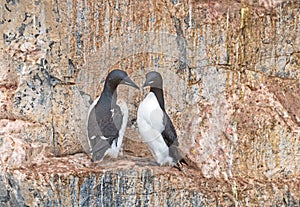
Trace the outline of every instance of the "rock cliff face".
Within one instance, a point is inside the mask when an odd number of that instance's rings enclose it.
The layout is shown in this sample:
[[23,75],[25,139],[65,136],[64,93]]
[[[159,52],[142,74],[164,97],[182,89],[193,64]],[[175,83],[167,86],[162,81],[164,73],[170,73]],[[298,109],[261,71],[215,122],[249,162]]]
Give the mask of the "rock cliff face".
[[[300,5],[299,1],[232,1],[89,1],[78,0],[54,1],[27,1],[7,0],[0,3],[0,174],[0,206],[173,206],[185,204],[187,206],[228,205],[243,206],[300,206],[300,102]],[[114,68],[125,69],[132,79],[141,86],[147,72],[153,70],[159,71],[163,76],[167,110],[177,129],[181,150],[191,164],[181,172],[167,167],[157,166],[140,138],[136,125],[136,110],[146,91],[138,91],[122,86],[118,89],[119,97],[127,101],[130,114],[122,154],[118,159],[95,164],[83,152],[87,151],[85,130],[86,116],[90,102],[100,94],[106,74]]]

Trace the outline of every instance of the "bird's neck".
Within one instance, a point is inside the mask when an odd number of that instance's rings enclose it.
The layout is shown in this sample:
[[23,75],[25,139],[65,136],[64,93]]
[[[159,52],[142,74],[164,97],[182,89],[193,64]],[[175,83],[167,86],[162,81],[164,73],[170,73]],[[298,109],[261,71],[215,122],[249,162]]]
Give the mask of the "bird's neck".
[[106,86],[104,86],[103,95],[104,95],[110,99],[112,105],[115,105],[117,100],[117,92],[116,87],[111,87],[108,85]]
[[150,90],[151,93],[152,91],[155,95],[157,99],[162,110],[165,111],[165,106],[164,101],[163,90],[160,88],[151,87]]

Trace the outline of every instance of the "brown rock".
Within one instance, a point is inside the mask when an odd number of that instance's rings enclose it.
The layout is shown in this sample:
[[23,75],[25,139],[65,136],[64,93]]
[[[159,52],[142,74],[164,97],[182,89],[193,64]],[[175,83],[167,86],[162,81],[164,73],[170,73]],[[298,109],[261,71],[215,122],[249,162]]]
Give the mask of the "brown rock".
[[[213,205],[285,205],[292,206],[299,201],[299,178],[300,167],[299,128],[300,112],[298,100],[300,87],[299,53],[300,49],[299,22],[299,1],[236,1],[232,0],[216,1],[127,1],[105,2],[79,0],[62,2],[24,1],[8,1],[1,3],[0,28],[0,116],[0,155],[1,159],[0,188],[0,205],[60,206],[64,200],[69,205],[87,206],[102,203],[110,205],[116,200],[116,205],[183,205],[190,206]],[[141,86],[147,71],[158,70],[163,76],[167,110],[178,132],[180,148],[191,165],[181,172],[165,167],[155,166],[151,154],[141,141],[135,123],[137,107],[146,93],[123,86],[118,89],[119,97],[127,101],[129,110],[129,120],[122,153],[120,159],[93,165],[87,156],[79,152],[87,152],[85,124],[90,101],[96,98],[101,92],[106,74],[116,68],[125,69],[132,79]],[[71,195],[67,199],[63,195]]]

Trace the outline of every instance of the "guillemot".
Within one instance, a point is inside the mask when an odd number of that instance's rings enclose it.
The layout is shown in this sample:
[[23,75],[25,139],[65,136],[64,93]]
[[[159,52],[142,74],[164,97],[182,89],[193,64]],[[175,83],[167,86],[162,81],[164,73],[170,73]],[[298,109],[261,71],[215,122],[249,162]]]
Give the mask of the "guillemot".
[[126,72],[118,69],[115,69],[108,74],[106,78],[103,90],[101,94],[93,103],[90,107],[88,115],[87,132],[91,156],[93,161],[98,161],[103,159],[107,155],[111,157],[116,158],[120,151],[127,123],[128,117],[128,109],[126,103],[124,102],[117,101],[117,88],[119,84],[124,84],[139,89],[139,88],[128,76]]
[[153,71],[146,74],[146,80],[143,87],[150,86],[150,91],[144,100],[140,103],[137,114],[137,122],[140,134],[141,134],[143,141],[147,144],[156,160],[160,165],[169,165],[181,169],[182,163],[187,164],[180,153],[178,149],[178,145],[179,145],[176,131],[172,122],[165,110],[164,96],[163,91],[163,83],[162,76],[157,72]]

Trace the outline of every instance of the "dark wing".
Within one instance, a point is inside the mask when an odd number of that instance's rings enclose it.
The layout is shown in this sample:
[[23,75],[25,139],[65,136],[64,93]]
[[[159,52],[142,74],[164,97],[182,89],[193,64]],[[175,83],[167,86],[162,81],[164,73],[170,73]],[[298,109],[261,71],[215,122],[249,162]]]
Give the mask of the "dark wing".
[[162,131],[162,136],[168,147],[170,147],[172,145],[178,146],[179,145],[177,137],[176,131],[172,123],[172,122],[169,117],[165,112],[164,115],[164,122],[165,128],[163,132]]
[[188,165],[184,158],[182,156],[178,148],[179,144],[177,136],[176,131],[168,115],[165,113],[164,119],[165,129],[162,133],[163,138],[169,148],[169,151],[170,155],[174,160],[176,164],[175,163],[175,167],[181,170],[180,164],[184,163],[184,164]]
[[104,157],[106,151],[110,148],[113,141],[118,138],[119,134],[119,130],[122,122],[122,114],[119,107],[115,106],[111,111],[109,106],[99,101],[93,109],[90,112],[88,120],[88,136],[90,143],[92,157],[93,161],[100,160]]
[[121,110],[119,106],[117,105],[116,104],[113,108],[113,114],[112,114],[114,125],[119,133],[120,130],[122,125],[123,119],[123,115]]

